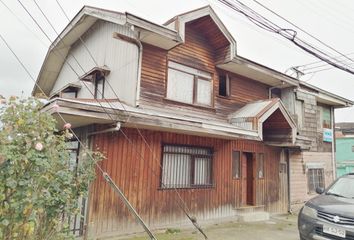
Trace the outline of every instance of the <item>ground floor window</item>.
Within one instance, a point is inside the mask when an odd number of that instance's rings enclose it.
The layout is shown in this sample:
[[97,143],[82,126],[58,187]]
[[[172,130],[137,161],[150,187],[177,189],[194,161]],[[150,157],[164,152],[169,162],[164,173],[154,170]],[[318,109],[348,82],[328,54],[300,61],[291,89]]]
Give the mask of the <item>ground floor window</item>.
[[308,178],[308,185],[309,193],[311,193],[315,192],[317,187],[324,187],[324,169],[322,168],[311,168],[313,169],[308,169],[308,174],[307,172]]
[[[80,212],[73,217],[67,219],[70,230],[76,236],[82,236],[83,234],[86,209],[86,198],[82,197],[79,197],[77,201]],[[79,160],[79,156],[80,146],[79,142],[75,140],[76,141],[70,141],[66,143],[67,150],[69,151],[69,157],[68,162],[69,167],[72,171],[76,171],[77,169],[77,165]]]
[[212,162],[213,150],[210,148],[198,147],[175,145],[163,145],[162,167],[161,188],[192,188],[205,187],[212,186]]

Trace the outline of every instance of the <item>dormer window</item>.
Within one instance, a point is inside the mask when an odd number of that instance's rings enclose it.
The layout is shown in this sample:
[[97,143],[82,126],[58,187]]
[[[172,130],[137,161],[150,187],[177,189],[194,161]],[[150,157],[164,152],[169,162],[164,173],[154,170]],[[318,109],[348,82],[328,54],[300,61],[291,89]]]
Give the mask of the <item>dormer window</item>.
[[80,91],[81,85],[78,83],[69,83],[67,84],[59,90],[52,94],[50,98],[54,98],[57,97],[71,99],[77,98],[78,94],[79,89]]
[[95,91],[94,96],[95,94],[95,99],[104,99],[104,92],[105,80],[105,76],[101,75],[99,72],[95,74]]
[[76,88],[70,87],[66,89],[61,92],[60,96],[63,98],[77,98],[77,96],[78,88]]
[[104,97],[105,84],[105,80],[106,76],[110,73],[110,70],[105,66],[103,67],[95,67],[88,72],[82,76],[81,75],[80,80],[85,81],[89,81],[93,83],[95,87],[94,90],[94,98],[97,99],[103,99]]
[[167,90],[166,97],[167,99],[189,104],[192,104],[204,106],[212,106],[212,76],[210,73],[179,64],[175,62],[169,61],[168,66]]

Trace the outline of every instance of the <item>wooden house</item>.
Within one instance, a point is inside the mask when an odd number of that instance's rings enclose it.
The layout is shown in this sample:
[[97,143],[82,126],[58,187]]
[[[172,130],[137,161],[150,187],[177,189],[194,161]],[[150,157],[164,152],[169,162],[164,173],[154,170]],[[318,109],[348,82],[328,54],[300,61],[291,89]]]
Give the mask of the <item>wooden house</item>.
[[[38,84],[51,99],[44,109],[57,118],[60,127],[63,123],[58,113],[71,123],[83,142],[103,152],[107,158],[100,164],[102,169],[108,173],[146,223],[152,228],[181,225],[189,222],[181,209],[181,205],[201,222],[230,218],[235,218],[245,210],[272,213],[285,213],[291,210],[292,203],[301,203],[309,197],[312,189],[323,178],[326,185],[333,179],[333,141],[323,141],[323,128],[328,135],[333,130],[333,108],[352,106],[351,101],[322,90],[238,55],[236,41],[209,5],[177,16],[162,25],[156,24],[128,13],[121,13],[86,6],[78,13],[52,45],[49,50],[37,80]],[[141,230],[121,201],[99,173],[90,190],[90,196],[83,204],[84,219],[79,219],[74,223],[77,232],[93,238]],[[33,96],[41,95],[39,88],[34,87]]]

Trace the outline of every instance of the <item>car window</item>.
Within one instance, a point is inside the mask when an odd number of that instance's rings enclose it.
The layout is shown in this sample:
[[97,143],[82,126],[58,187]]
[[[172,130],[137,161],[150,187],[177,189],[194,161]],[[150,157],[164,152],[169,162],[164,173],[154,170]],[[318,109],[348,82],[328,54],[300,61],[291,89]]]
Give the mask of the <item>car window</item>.
[[346,198],[353,198],[354,200],[354,178],[339,178],[330,188],[329,190],[328,188],[327,194],[331,194],[345,197]]

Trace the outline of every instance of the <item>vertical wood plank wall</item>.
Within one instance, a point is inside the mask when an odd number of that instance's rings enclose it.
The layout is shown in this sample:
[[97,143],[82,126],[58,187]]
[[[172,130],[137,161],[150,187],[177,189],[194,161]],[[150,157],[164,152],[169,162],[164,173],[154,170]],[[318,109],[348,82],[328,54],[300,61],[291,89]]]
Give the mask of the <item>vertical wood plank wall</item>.
[[[120,132],[116,133],[99,134],[93,137],[93,147],[103,152],[107,158],[99,164],[113,179],[149,226],[156,227],[171,225],[175,227],[179,224],[188,222],[178,205],[178,197],[175,191],[171,189],[160,190],[162,143],[194,145],[214,148],[213,169],[213,180],[216,187],[203,189],[178,189],[177,191],[190,211],[191,215],[197,216],[199,220],[205,220],[226,217],[235,215],[235,208],[240,207],[241,193],[239,180],[232,179],[232,150],[256,153],[265,153],[265,178],[256,180],[256,205],[265,205],[265,209],[277,212],[286,212],[285,203],[279,203],[279,159],[280,149],[263,145],[261,142],[240,140],[227,140],[145,130],[141,130],[151,149],[144,142],[135,129],[124,128],[123,130],[131,140],[131,145]],[[104,180],[100,174],[91,186],[89,217],[89,231],[91,236],[100,236],[141,230],[119,198]]]

